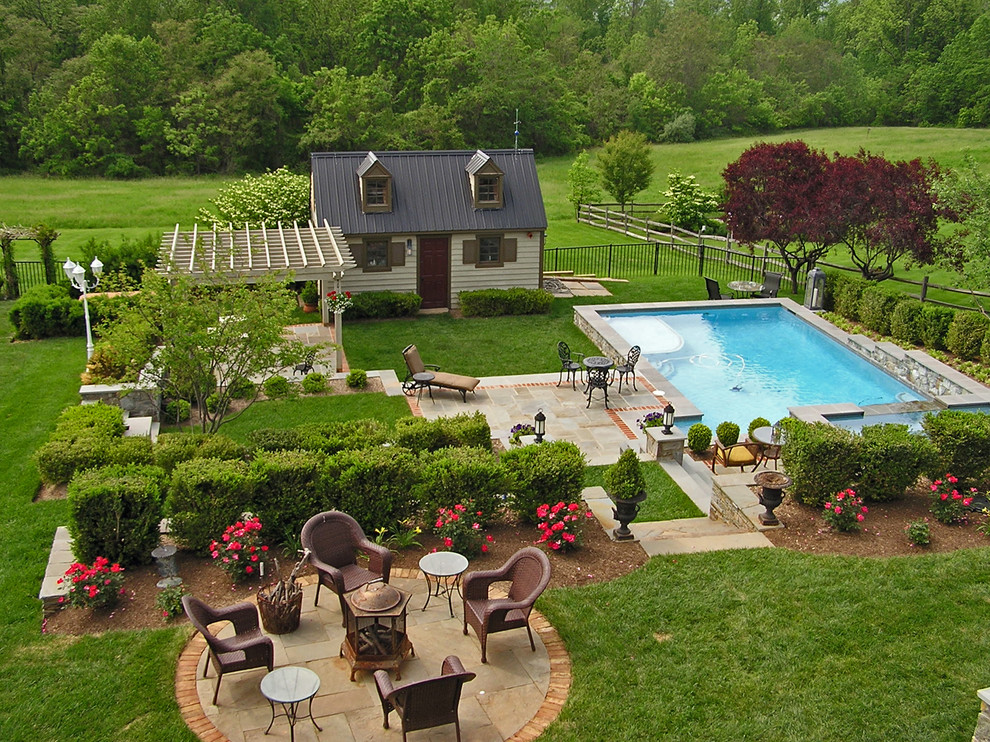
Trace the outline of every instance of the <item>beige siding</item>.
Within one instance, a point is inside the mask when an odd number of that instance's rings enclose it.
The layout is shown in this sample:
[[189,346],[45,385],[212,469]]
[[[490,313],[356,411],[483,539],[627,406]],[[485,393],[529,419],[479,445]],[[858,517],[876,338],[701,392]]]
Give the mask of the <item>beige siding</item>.
[[[415,292],[417,287],[417,253],[415,235],[395,235],[389,237],[389,242],[404,242],[408,239],[412,239],[413,249],[412,255],[407,254],[404,266],[394,266],[387,270],[373,270],[365,271],[359,267],[348,270],[345,274],[342,284],[342,289],[355,293],[374,291]],[[348,237],[348,244],[353,249],[363,246],[363,240]]]
[[540,252],[541,232],[503,232],[504,238],[517,240],[517,260],[499,267],[478,268],[471,264],[464,264],[462,260],[463,240],[476,238],[475,234],[457,234],[452,237],[451,297],[452,309],[459,306],[458,292],[491,288],[539,288]]

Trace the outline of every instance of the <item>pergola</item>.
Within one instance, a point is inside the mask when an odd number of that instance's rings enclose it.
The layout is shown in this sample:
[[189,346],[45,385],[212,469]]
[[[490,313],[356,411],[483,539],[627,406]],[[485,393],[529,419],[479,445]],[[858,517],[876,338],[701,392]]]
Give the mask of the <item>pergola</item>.
[[[243,228],[235,230],[231,224],[225,229],[215,224],[210,228],[202,228],[197,223],[192,232],[181,232],[178,223],[173,232],[166,232],[162,237],[156,271],[165,276],[188,276],[204,280],[211,274],[219,274],[253,283],[264,277],[274,275],[292,276],[293,280],[314,280],[319,282],[321,297],[332,287],[338,292],[345,271],[356,266],[342,231],[326,222],[319,226],[310,221],[305,224],[294,222],[289,226],[278,222],[274,227],[264,224],[258,229]],[[341,344],[341,315],[337,313],[334,319],[334,339]],[[329,324],[329,312],[324,301],[320,312],[324,323]]]

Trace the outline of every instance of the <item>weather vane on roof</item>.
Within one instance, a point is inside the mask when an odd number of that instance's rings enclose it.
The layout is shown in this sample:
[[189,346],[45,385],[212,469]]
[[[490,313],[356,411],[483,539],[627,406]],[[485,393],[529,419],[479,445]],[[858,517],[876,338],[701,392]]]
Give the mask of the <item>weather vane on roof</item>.
[[520,122],[518,116],[518,109],[515,109],[515,118],[514,125],[515,129],[514,134],[514,149],[518,151],[519,126]]

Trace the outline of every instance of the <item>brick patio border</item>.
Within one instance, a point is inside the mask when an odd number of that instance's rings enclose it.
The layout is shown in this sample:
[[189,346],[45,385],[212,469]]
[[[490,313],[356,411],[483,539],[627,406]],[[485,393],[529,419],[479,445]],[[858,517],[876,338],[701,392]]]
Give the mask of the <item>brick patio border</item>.
[[[533,717],[509,738],[507,742],[532,742],[557,718],[567,698],[571,684],[571,661],[562,640],[556,630],[540,612],[534,609],[531,614],[530,625],[539,635],[547,651],[550,664],[550,674],[548,690],[542,704]],[[175,693],[180,712],[187,726],[204,742],[231,742],[206,715],[200,702],[196,686],[198,665],[207,646],[205,639],[197,631],[179,654],[175,679]],[[394,568],[391,574],[397,578],[422,579],[422,574],[418,569]],[[316,575],[309,575],[297,581],[302,585],[315,585]],[[254,603],[257,596],[253,596],[249,600]]]

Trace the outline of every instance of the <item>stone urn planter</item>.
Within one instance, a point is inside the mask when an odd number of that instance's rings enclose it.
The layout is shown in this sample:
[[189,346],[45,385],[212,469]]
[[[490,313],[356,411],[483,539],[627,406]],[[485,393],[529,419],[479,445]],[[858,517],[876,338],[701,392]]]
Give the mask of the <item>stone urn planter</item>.
[[605,490],[614,503],[613,516],[620,524],[612,533],[614,539],[618,541],[632,540],[636,538],[627,525],[637,516],[642,502],[646,500],[645,480],[640,469],[640,461],[635,451],[627,448],[622,453],[617,462],[608,468],[604,475]]
[[757,500],[765,507],[765,512],[758,515],[761,524],[769,526],[779,525],[779,521],[772,511],[781,504],[783,496],[783,489],[792,484],[792,479],[780,472],[763,471],[754,477],[755,483],[762,488]]

